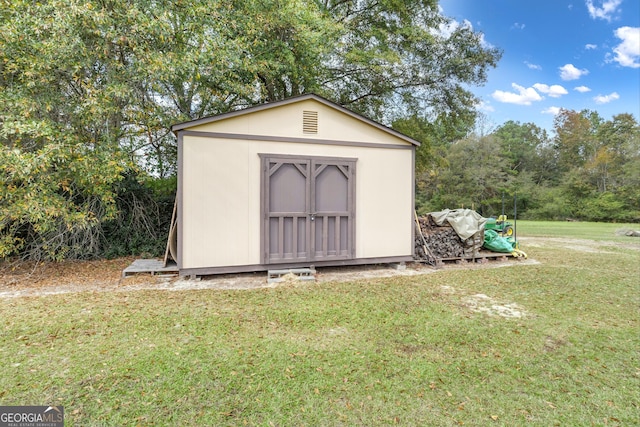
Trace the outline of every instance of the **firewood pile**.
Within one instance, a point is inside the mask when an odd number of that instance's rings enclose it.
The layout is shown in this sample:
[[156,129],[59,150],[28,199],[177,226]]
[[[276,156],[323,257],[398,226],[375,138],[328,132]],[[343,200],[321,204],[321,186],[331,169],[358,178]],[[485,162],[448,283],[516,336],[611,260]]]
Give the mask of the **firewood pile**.
[[[481,249],[484,242],[484,234],[482,230],[465,240],[461,239],[451,225],[446,222],[439,226],[429,214],[425,216],[418,217],[417,221],[425,241],[423,242],[421,234],[416,231],[415,246],[415,254],[418,259],[429,259],[433,257],[440,259],[465,258],[470,258],[477,254]],[[430,253],[425,253],[424,243],[426,243],[427,249]]]

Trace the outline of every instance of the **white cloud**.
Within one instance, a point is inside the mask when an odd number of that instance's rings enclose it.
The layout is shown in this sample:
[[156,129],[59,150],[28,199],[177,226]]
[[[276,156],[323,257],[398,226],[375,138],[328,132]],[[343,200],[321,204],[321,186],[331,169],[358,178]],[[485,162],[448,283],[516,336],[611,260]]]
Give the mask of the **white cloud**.
[[[449,39],[454,32],[460,28],[465,28],[473,30],[473,25],[469,20],[465,19],[461,22],[454,20],[440,24],[437,29],[430,29],[431,34],[448,39]],[[485,39],[484,33],[480,33],[480,43],[483,48],[490,49],[495,47]]]
[[545,84],[537,83],[532,86],[537,90],[542,93],[549,95],[550,97],[557,98],[563,95],[568,94],[568,91],[563,87],[559,85],[553,85],[549,86]]
[[594,0],[586,0],[586,5],[590,15],[594,19],[600,18],[604,20],[611,21],[614,14],[618,13],[618,8],[622,2],[622,0],[596,0],[596,2],[601,3],[601,7],[594,6]]
[[605,104],[615,100],[619,99],[620,95],[616,92],[614,92],[608,95],[599,95],[593,98],[596,103],[599,104]]
[[533,102],[541,101],[543,99],[533,87],[525,88],[512,82],[512,86],[517,92],[517,93],[498,90],[494,91],[492,95],[493,98],[500,102],[509,103],[520,105],[529,105]]
[[567,64],[559,68],[561,79],[566,81],[579,79],[580,77],[589,73],[589,71],[585,69],[580,70],[571,64]]
[[432,29],[430,30],[432,34],[437,36],[441,36],[448,39],[453,33],[457,29],[462,26],[467,26],[471,28],[471,23],[466,19],[462,25],[457,21],[453,20],[452,21],[440,24],[438,29]]
[[522,30],[525,28],[525,24],[517,23],[517,22],[513,24],[511,28],[513,29]]
[[615,56],[612,60],[618,62],[622,67],[640,68],[640,27],[631,27],[625,26],[617,29],[614,34],[623,41],[613,49]]
[[526,64],[529,69],[538,70],[542,70],[542,67],[539,65],[530,63],[526,61],[524,63]]
[[491,49],[495,47],[485,39],[485,37],[484,33],[481,33],[480,42],[482,47],[486,48],[487,49]]
[[595,44],[586,44],[585,47],[586,50],[592,50],[597,49],[597,45]]
[[490,112],[494,112],[495,110],[493,106],[483,100],[481,100],[477,103],[476,104],[476,108],[477,108],[482,111]]
[[574,88],[574,90],[575,90],[582,93],[590,92],[592,90],[588,87],[584,86],[579,86]]
[[541,111],[544,114],[548,114],[557,115],[560,111],[561,108],[560,107],[552,106],[550,107],[545,109]]

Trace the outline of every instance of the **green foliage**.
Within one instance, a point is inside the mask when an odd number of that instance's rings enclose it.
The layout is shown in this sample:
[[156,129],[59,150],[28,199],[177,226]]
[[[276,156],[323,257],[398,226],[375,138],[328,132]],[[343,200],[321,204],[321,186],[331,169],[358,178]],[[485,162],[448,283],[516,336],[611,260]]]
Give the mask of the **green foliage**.
[[446,154],[444,166],[433,172],[421,175],[421,179],[424,183],[422,187],[431,194],[429,206],[433,210],[448,208],[453,209],[462,207],[475,209],[484,216],[498,215],[501,213],[502,195],[512,187],[513,175],[508,162],[504,161],[498,140],[492,136],[480,138],[475,135],[450,145]]
[[421,146],[416,149],[416,173],[423,173],[433,172],[438,167],[444,165],[443,148],[466,136],[472,127],[476,116],[474,112],[465,112],[460,111],[454,114],[441,113],[433,122],[426,115],[413,114],[407,117],[399,118],[393,121],[392,128],[420,142]]
[[523,218],[530,219],[563,220],[570,218],[575,218],[574,206],[570,203],[568,203],[561,189],[556,186],[551,188],[542,188],[536,195],[536,201],[535,205],[528,209],[519,211],[519,216]]
[[482,45],[481,34],[442,15],[435,0],[332,1],[276,0],[167,2],[143,0],[135,2],[58,0],[39,2],[20,0],[0,4],[0,255],[39,259],[82,258],[145,252],[161,255],[171,210],[177,158],[176,140],[169,130],[172,124],[310,92],[317,93],[401,131],[423,143],[417,151],[417,209],[424,210],[472,206],[487,216],[501,213],[502,195],[518,195],[518,212],[530,218],[573,218],[595,220],[637,221],[640,215],[640,129],[634,116],[622,113],[606,121],[595,112],[562,110],[556,118],[554,139],[533,124],[508,122],[489,135],[469,134],[478,115],[469,86],[482,84],[502,52]]
[[564,191],[566,200],[570,200],[575,210],[575,216],[581,219],[596,221],[628,221],[638,217],[640,206],[640,192],[637,187],[628,187],[633,180],[633,172],[629,176],[629,165],[637,165],[640,158],[640,127],[635,119],[629,114],[615,115],[611,121],[604,121],[596,113],[585,111],[579,113],[563,111],[563,117],[567,118],[566,123],[558,131],[556,138],[562,160],[563,154],[573,162],[563,166],[563,176],[560,186]]
[[[530,123],[507,122],[490,135],[483,137],[474,136],[445,146],[446,150],[429,152],[431,169],[418,175],[416,202],[419,208],[426,211],[460,207],[474,207],[486,215],[496,215],[500,193],[505,193],[510,200],[517,194],[517,211],[519,216],[532,219],[576,219],[592,221],[640,221],[640,125],[631,114],[618,114],[610,120],[604,120],[595,112],[562,110],[556,119],[556,134],[552,140],[544,131]],[[513,212],[511,201],[505,209],[507,213]]]
[[[97,235],[101,221],[115,217],[116,210],[112,185],[119,180],[123,164],[117,157],[117,153],[106,153],[86,147],[60,135],[58,139],[53,139],[33,152],[14,147],[0,146],[0,206],[2,213],[0,220],[0,258],[19,253],[36,260],[94,256],[99,252]],[[14,133],[15,138],[30,140],[34,134]]]
[[579,167],[583,166],[594,151],[595,140],[594,135],[595,131],[594,124],[589,115],[594,113],[587,111],[578,112],[562,109],[555,118],[554,123],[554,128],[556,133],[555,142],[555,147],[558,153],[558,163],[561,171],[565,172],[575,167]]
[[130,94],[124,86],[118,56],[110,51],[115,45],[96,37],[83,12],[91,4],[81,5],[58,3],[11,2],[2,4],[3,19],[0,30],[0,204],[2,208],[0,257],[17,254],[34,259],[61,259],[67,257],[91,257],[99,253],[100,224],[116,214],[113,187],[127,166],[127,158],[117,145],[123,123],[121,108]]
[[385,121],[389,118],[406,117],[416,113],[434,120],[442,113],[464,115],[475,112],[475,97],[467,90],[467,86],[485,83],[488,69],[496,65],[502,53],[497,49],[483,47],[481,35],[465,25],[454,26],[451,19],[441,15],[436,0],[417,0],[402,2],[393,0],[333,1],[315,1],[323,11],[343,26],[327,62],[323,64],[330,76],[322,86],[327,95],[341,104],[378,120]]
[[502,156],[511,166],[513,170],[519,173],[528,172],[532,174],[531,179],[538,184],[549,180],[549,169],[553,169],[553,163],[549,164],[548,159],[541,156],[544,151],[550,144],[548,135],[546,131],[531,123],[520,124],[519,122],[508,121],[497,129],[494,134],[498,139],[500,143]]
[[[496,65],[500,51],[482,46],[481,35],[465,25],[454,27],[451,20],[441,15],[436,0],[395,1],[215,0],[176,1],[48,0],[41,2],[19,0],[0,3],[0,203],[0,257],[15,255],[37,259],[82,258],[147,250],[157,252],[161,224],[155,215],[165,198],[134,183],[147,174],[163,181],[175,175],[177,144],[169,129],[172,124],[313,91],[385,123],[419,112],[421,119],[434,120],[450,140],[452,125],[475,116],[475,99],[467,87],[485,82],[487,70]],[[421,163],[436,157],[425,142]]]
[[628,209],[624,202],[619,199],[615,194],[607,192],[605,193],[598,193],[595,197],[587,198],[581,203],[577,216],[591,221],[614,222],[631,222],[640,220],[637,210]]
[[103,224],[102,243],[102,255],[107,258],[113,258],[131,255],[147,257],[161,256],[164,252],[166,247],[174,203],[176,183],[175,178],[165,179],[156,179],[144,181],[131,170],[115,187],[116,197],[117,215]]

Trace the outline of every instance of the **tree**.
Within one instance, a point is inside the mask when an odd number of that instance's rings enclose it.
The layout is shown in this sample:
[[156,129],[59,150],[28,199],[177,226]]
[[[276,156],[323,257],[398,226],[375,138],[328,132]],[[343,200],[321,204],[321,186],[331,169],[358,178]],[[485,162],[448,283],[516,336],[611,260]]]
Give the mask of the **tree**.
[[110,40],[99,45],[91,44],[97,38],[75,18],[79,9],[60,10],[57,3],[41,5],[30,2],[14,2],[9,6],[3,2],[0,37],[0,206],[3,212],[0,221],[0,257],[20,251],[33,259],[52,258],[94,254],[99,238],[99,223],[115,214],[112,184],[118,181],[127,164],[117,143],[124,132],[121,113],[130,95],[122,86],[119,71],[119,55],[112,48],[118,45]]
[[[418,175],[416,203],[424,211],[465,206],[473,206],[485,215],[495,215],[499,210],[502,193],[511,198],[517,191],[519,216],[534,219],[559,219],[572,218],[597,221],[640,221],[640,126],[631,114],[618,114],[611,120],[604,120],[595,112],[587,111],[577,112],[565,110],[556,120],[556,137],[551,141],[544,130],[531,123],[506,122],[490,134],[485,136],[474,134],[446,146],[437,163],[432,160],[438,158],[437,144],[430,147],[432,159],[426,170]],[[437,127],[416,127],[431,135],[437,134]],[[415,130],[409,122],[399,122],[409,131]]]
[[393,121],[392,126],[394,129],[421,142],[421,146],[417,148],[416,161],[416,173],[420,174],[432,170],[436,166],[440,165],[448,147],[458,140],[467,136],[473,126],[475,115],[471,113],[464,114],[460,113],[451,115],[441,114],[433,121],[424,116],[420,116],[416,114],[403,118],[399,118]]
[[448,115],[443,113],[439,115],[435,121],[431,121],[426,117],[415,114],[409,117],[397,119],[391,124],[393,128],[421,142],[416,151],[415,169],[416,179],[416,209],[421,210],[434,204],[429,201],[437,194],[436,190],[440,185],[441,174],[448,164],[446,158],[450,145],[456,141],[465,137],[472,130],[475,115],[471,113],[467,114],[457,114],[453,113]]
[[546,130],[540,128],[532,123],[528,123],[520,124],[519,122],[509,121],[498,128],[493,134],[499,139],[503,156],[510,164],[512,169],[518,173],[527,172],[531,173],[535,182],[539,184],[550,178],[548,171],[552,165],[546,164],[542,160],[541,154],[550,143]]
[[595,112],[585,111],[578,112],[562,110],[560,117],[556,118],[556,140],[562,172],[561,186],[567,200],[573,208],[573,213],[576,217],[593,220],[636,220],[640,215],[639,193],[630,186],[625,185],[630,181],[635,182],[633,173],[628,165],[637,165],[637,159],[640,152],[640,127],[631,114],[622,114],[614,116],[612,120],[606,121]]
[[429,115],[431,121],[442,114],[475,112],[476,99],[468,89],[468,85],[479,85],[485,83],[488,69],[495,66],[501,55],[500,50],[482,45],[481,35],[466,25],[455,25],[452,20],[440,14],[437,0],[415,0],[403,2],[392,0],[316,0],[322,9],[344,28],[329,59],[325,64],[329,78],[321,85],[331,98],[343,105],[383,122],[390,122],[395,116],[406,117],[415,113],[419,116]]
[[[35,259],[97,256],[103,223],[115,217],[116,209],[114,187],[127,171],[144,165],[163,178],[175,171],[175,143],[169,132],[170,124],[235,108],[234,99],[244,106],[255,91],[255,73],[270,66],[260,59],[251,62],[242,57],[247,45],[231,24],[248,14],[225,3],[214,1],[186,2],[134,2],[58,0],[43,3],[23,2],[2,3],[0,44],[0,121],[0,164],[2,217],[0,221],[1,257],[21,250],[24,255]],[[264,30],[244,27],[245,33],[263,36]],[[284,19],[291,10],[274,9]],[[147,155],[139,162],[140,154]]]
[[626,163],[638,155],[640,148],[640,127],[631,114],[618,114],[610,121],[603,122],[598,128],[596,134],[597,144],[594,156],[588,161],[586,168],[590,170],[594,180],[600,192],[605,192],[610,189],[614,189],[621,185],[623,181],[622,172]]
[[431,203],[431,210],[462,207],[473,208],[485,216],[495,215],[501,213],[502,195],[506,192],[512,195],[513,176],[508,163],[503,161],[500,144],[497,138],[491,135],[485,137],[471,136],[461,140],[450,146],[445,159],[445,165],[440,168],[438,175],[438,184],[434,191]]
[[176,142],[169,130],[172,124],[313,91],[387,124],[395,118],[416,116],[446,122],[473,116],[475,99],[466,87],[485,82],[487,69],[496,65],[500,51],[482,46],[481,37],[468,26],[456,26],[439,12],[436,0],[402,2],[392,1],[249,0],[245,1],[206,0],[182,1],[47,0],[43,2],[17,1],[0,3],[0,208],[0,256],[18,253],[35,259],[98,256],[105,223],[116,217],[118,184],[125,176],[168,178],[175,174]]
[[555,141],[555,147],[558,153],[558,164],[562,172],[565,172],[573,168],[583,166],[588,159],[595,154],[596,148],[596,140],[595,135],[598,124],[601,120],[596,113],[585,110],[578,112],[570,110],[561,109],[554,119],[554,129],[556,134]]

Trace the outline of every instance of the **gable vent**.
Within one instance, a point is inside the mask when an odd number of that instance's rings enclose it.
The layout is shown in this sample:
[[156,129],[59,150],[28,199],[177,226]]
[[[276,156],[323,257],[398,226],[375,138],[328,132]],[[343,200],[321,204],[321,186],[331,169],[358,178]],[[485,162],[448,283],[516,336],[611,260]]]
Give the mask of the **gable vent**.
[[318,134],[318,111],[303,111],[303,134]]

